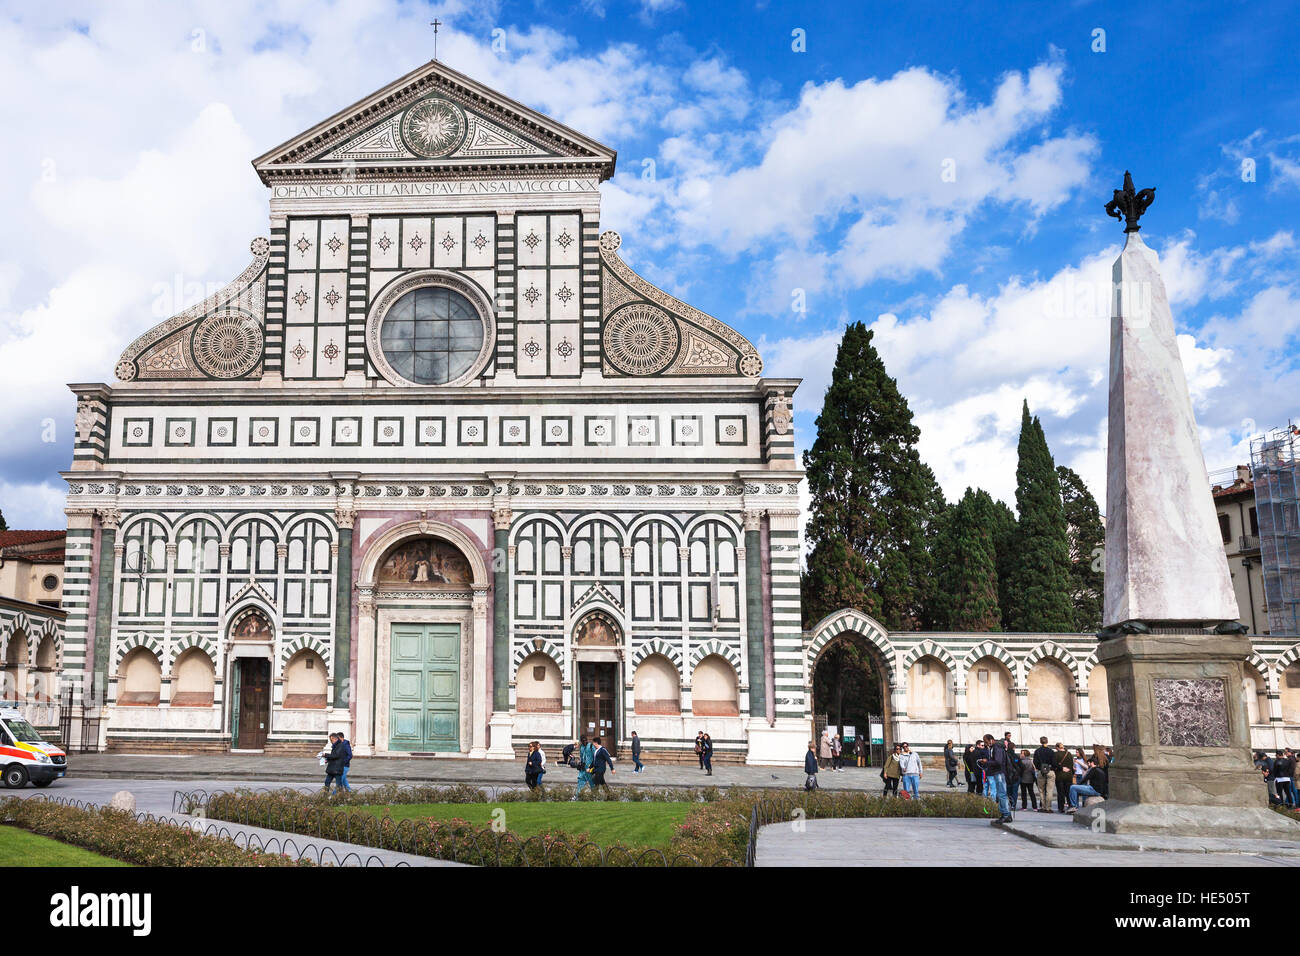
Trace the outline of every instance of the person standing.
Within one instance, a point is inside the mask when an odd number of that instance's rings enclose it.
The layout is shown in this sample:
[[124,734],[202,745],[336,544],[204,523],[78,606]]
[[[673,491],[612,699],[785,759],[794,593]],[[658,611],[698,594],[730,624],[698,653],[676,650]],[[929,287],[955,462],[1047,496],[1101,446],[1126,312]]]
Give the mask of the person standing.
[[1055,753],[1048,745],[1048,737],[1041,737],[1039,747],[1034,751],[1032,761],[1038,777],[1040,796],[1039,812],[1051,813],[1052,794],[1055,790]]
[[910,751],[910,744],[905,743],[901,745],[902,752],[899,761],[903,787],[914,799],[919,798],[919,784],[922,772],[922,764],[919,755]]
[[964,774],[967,785],[967,790],[970,795],[976,793],[977,779],[978,781],[977,768],[974,762],[975,758],[974,753],[975,748],[973,744],[968,744],[965,749],[963,755],[963,764]]
[[1056,780],[1057,804],[1058,812],[1065,813],[1068,806],[1072,806],[1069,797],[1070,789],[1074,782],[1074,758],[1061,742],[1058,742],[1054,753]]
[[896,743],[887,758],[881,772],[881,777],[884,783],[884,788],[881,796],[898,795],[898,787],[901,774],[900,764],[901,746]]
[[694,750],[698,760],[700,769],[704,769],[703,746],[703,741],[704,735],[703,731],[699,731],[695,740]]
[[1029,751],[1026,749],[1021,751],[1019,764],[1021,809],[1028,809],[1028,803],[1032,802],[1033,811],[1038,811],[1039,807],[1035,784],[1036,780],[1036,775],[1032,758]]
[[633,773],[638,773],[642,772],[643,764],[641,760],[642,744],[640,739],[636,731],[632,731],[631,738],[631,746],[632,758],[634,765]]
[[342,746],[344,755],[343,766],[340,780],[341,789],[351,793],[351,789],[348,780],[348,773],[351,761],[353,755],[351,746],[344,733],[338,732],[338,739]]
[[1004,739],[1003,749],[1006,761],[1005,780],[1009,805],[1014,812],[1018,797],[1020,786],[1020,758],[1013,745],[1009,745]]
[[990,787],[984,767],[989,755],[988,748],[982,739],[976,741],[972,754],[976,772],[977,787],[976,792],[990,797]]
[[950,738],[946,744],[944,750],[944,755],[945,769],[948,777],[946,786],[949,788],[957,788],[956,779],[958,767],[958,761],[954,752],[954,743]]
[[713,751],[713,745],[710,734],[705,733],[701,742],[702,749],[701,752],[702,765],[706,771],[706,775],[712,776],[711,760]]
[[832,750],[829,729],[824,729],[819,745],[819,764],[822,769],[829,769],[832,754]]
[[1273,761],[1273,772],[1272,777],[1279,797],[1286,807],[1294,807],[1296,803],[1292,783],[1294,772],[1294,760],[1287,755],[1286,750],[1282,749],[1277,751]]
[[605,772],[616,773],[613,765],[614,761],[608,750],[604,746],[600,737],[596,737],[593,742],[595,748],[592,760],[592,788],[593,794],[597,787],[603,787],[608,793],[609,787],[605,780]]
[[984,749],[987,755],[979,764],[984,772],[987,788],[986,794],[996,800],[1000,814],[1000,822],[1005,823],[1012,821],[1008,802],[1006,777],[1007,765],[1007,756],[1004,743],[995,740],[990,733],[983,736]]
[[836,734],[832,736],[831,744],[832,758],[832,770],[835,772],[842,772],[842,752],[843,744],[841,735]]
[[1273,758],[1269,757],[1262,751],[1257,751],[1254,760],[1254,764],[1261,772],[1265,780],[1270,798],[1270,804],[1280,802],[1280,796],[1277,792],[1275,782],[1272,778],[1274,763]]
[[808,743],[808,749],[805,755],[804,770],[806,776],[804,788],[807,791],[812,791],[818,789],[817,775],[819,767],[814,742],[810,740]]
[[861,768],[866,766],[867,750],[866,738],[864,734],[859,733],[855,740],[855,751],[857,759],[857,766]]

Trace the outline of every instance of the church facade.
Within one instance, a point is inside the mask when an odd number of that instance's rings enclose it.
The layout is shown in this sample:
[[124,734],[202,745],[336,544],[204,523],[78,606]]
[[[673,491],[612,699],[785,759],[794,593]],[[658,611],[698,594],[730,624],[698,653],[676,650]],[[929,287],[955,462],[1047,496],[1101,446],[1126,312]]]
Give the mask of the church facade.
[[790,415],[797,380],[764,377],[761,356],[739,332],[646,282],[622,259],[620,235],[601,228],[599,184],[614,173],[614,151],[433,61],[253,161],[270,197],[268,236],[252,240],[250,265],[222,291],[141,334],[119,358],[115,384],[76,383],[77,441],[68,480],[67,581],[85,591],[70,600],[61,663],[88,706],[102,707],[103,744],[111,749],[312,752],[328,730],[345,729],[358,753],[509,757],[529,739],[555,745],[586,733],[625,744],[632,729],[658,751],[687,750],[699,729],[711,734],[721,757],[798,760],[809,730],[799,599],[798,482]]

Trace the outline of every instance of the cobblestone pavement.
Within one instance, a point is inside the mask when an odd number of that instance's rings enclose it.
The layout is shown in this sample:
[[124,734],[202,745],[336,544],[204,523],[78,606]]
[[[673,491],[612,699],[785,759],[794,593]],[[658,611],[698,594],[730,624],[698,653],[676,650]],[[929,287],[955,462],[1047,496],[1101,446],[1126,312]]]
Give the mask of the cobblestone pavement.
[[[122,754],[70,754],[67,780],[100,778],[162,780],[205,781],[213,789],[234,779],[261,786],[279,782],[323,783],[324,772],[315,758],[233,754],[189,755],[142,755]],[[449,784],[520,785],[523,781],[523,761],[474,760],[454,758],[395,758],[355,757],[348,775],[353,785],[388,784]],[[633,774],[630,756],[618,758],[614,776],[607,778],[612,786],[709,786],[787,789],[804,786],[802,768],[749,765],[715,765],[712,777],[692,765],[655,764],[651,755],[642,774]],[[879,791],[882,785],[877,768],[846,767],[840,772],[823,771],[819,776],[819,785],[826,790]],[[547,754],[551,762],[547,783],[577,782],[572,770],[556,765],[559,753]],[[937,771],[922,776],[921,791],[944,791],[944,775]],[[63,781],[51,785],[56,790]]]
[[[1037,866],[1118,867],[1252,867],[1300,865],[1300,858],[1267,855],[1262,853],[1176,852],[1160,849],[1158,837],[1143,853],[1132,849],[1064,849],[1048,847],[980,819],[938,819],[890,818],[804,821],[802,831],[787,823],[766,825],[759,832],[755,865],[765,867],[792,866],[871,866],[1014,867]],[[1068,816],[1043,814],[1037,827],[1074,827]]]

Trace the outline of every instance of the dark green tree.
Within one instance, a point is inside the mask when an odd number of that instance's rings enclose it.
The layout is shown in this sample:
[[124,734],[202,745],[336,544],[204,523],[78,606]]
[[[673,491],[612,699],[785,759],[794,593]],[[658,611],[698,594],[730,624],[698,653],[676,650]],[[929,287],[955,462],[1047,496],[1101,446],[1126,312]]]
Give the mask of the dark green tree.
[[9,530],[4,518],[2,511],[0,511],[0,531],[5,531]]
[[1057,466],[1057,473],[1061,488],[1068,537],[1070,568],[1070,592],[1074,610],[1074,631],[1091,632],[1101,628],[1104,596],[1104,553],[1105,531],[1096,500],[1078,474],[1065,466]]
[[[893,629],[914,629],[922,625],[934,589],[931,549],[936,532],[935,519],[943,512],[943,498],[931,470],[921,461],[915,445],[920,437],[908,405],[872,343],[873,333],[860,322],[849,324],[838,350],[830,384],[817,423],[817,439],[803,457],[811,498],[811,515],[805,531],[810,549],[803,602],[812,610],[835,609],[822,592],[847,591],[843,584],[845,548],[853,553],[854,575],[875,598],[860,607]],[[829,544],[838,537],[844,546]]]
[[879,615],[879,598],[869,585],[870,572],[864,559],[850,547],[843,535],[833,535],[815,545],[808,559],[808,570],[802,575],[801,586],[803,623],[805,628],[811,628],[825,616],[843,608],[853,607],[873,616]]
[[1015,512],[1002,501],[995,501],[994,506],[993,521],[994,525],[999,604],[1002,618],[1002,630],[1006,631],[1011,629],[1010,614],[1014,602],[1011,591],[1012,570],[1017,552],[1017,522]]
[[1068,632],[1074,629],[1074,610],[1070,595],[1069,541],[1059,480],[1040,421],[1031,417],[1026,400],[1022,413],[1022,426],[1019,440],[1016,496],[1018,515],[1015,549],[1010,570],[1011,630],[1024,632]]
[[962,631],[1001,631],[1002,617],[999,605],[998,571],[997,567],[998,505],[984,490],[967,488],[963,497],[948,509],[939,524],[939,532],[935,547],[935,568],[938,587],[932,606],[937,611],[933,625],[945,630]]
[[846,640],[839,640],[832,643],[818,659],[814,675],[813,688],[815,713],[828,715],[830,724],[836,727],[850,725],[866,729],[869,723],[868,716],[873,713],[880,714],[883,706],[879,675],[875,661],[859,644]]

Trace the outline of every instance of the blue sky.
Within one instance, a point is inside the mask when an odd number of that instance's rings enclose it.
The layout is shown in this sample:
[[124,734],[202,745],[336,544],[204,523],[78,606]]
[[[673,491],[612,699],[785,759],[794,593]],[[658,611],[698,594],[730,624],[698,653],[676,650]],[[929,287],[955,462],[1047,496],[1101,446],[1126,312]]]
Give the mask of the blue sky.
[[1264,3],[845,4],[633,2],[427,3],[216,0],[209,3],[0,5],[0,117],[16,134],[1,158],[8,241],[0,252],[0,506],[12,527],[60,527],[63,484],[55,473],[70,463],[73,403],[65,382],[110,381],[117,355],[131,339],[242,269],[250,237],[266,233],[266,194],[248,160],[427,60],[433,50],[429,19],[443,20],[438,52],[446,63],[617,148],[620,172],[604,189],[604,226],[623,233],[623,255],[650,279],[737,327],[760,346],[770,375],[803,377],[794,419],[800,449],[810,444],[835,345],[846,321],[866,321],[922,426],[922,452],[952,499],[978,484],[1011,501],[1021,398],[1041,416],[1054,453],[1104,495],[1107,280],[1123,232],[1101,209],[1126,168],[1158,193],[1142,234],[1161,256],[1210,469],[1246,461],[1248,437],[1295,414],[1300,192],[1300,31],[1293,6]]

